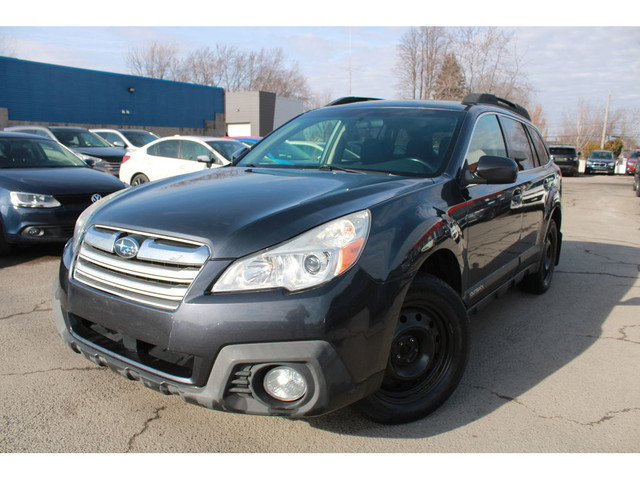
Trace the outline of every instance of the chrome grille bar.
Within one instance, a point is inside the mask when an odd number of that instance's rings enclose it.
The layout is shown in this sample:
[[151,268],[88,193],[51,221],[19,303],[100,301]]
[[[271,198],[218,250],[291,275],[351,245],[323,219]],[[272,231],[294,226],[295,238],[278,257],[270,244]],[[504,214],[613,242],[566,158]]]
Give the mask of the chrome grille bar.
[[[180,239],[157,236],[150,234],[125,230],[117,230],[110,227],[93,226],[86,233],[74,266],[74,279],[91,287],[140,303],[166,309],[175,309],[179,305],[210,254],[207,246]],[[129,235],[141,244],[136,257],[131,259],[121,257],[115,253],[116,240]]]

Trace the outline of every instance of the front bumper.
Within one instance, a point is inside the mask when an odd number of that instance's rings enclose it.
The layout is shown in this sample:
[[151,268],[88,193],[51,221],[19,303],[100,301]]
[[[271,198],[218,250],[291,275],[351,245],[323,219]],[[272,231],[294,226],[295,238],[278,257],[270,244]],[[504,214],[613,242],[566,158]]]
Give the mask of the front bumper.
[[2,207],[2,216],[7,242],[14,244],[48,242],[64,242],[72,237],[76,220],[87,205],[76,205],[72,206],[64,206],[48,209],[26,208],[7,206]]
[[[187,402],[218,410],[255,414],[300,417],[319,415],[344,407],[376,391],[381,384],[393,332],[401,303],[400,284],[380,285],[362,278],[354,271],[327,285],[301,294],[289,295],[274,291],[249,294],[215,295],[191,293],[175,312],[142,305],[95,290],[70,279],[71,251],[67,244],[54,293],[55,322],[58,332],[71,349],[94,362],[162,393],[179,395]],[[262,385],[263,376],[272,368],[285,365],[295,368],[304,376],[309,387],[306,395],[296,402],[281,402],[267,395]],[[391,292],[397,300],[378,306],[373,298],[388,298]],[[191,288],[205,292],[204,284],[196,281]],[[222,270],[225,266],[211,262],[211,267]],[[386,293],[375,296],[374,291]]]
[[600,163],[597,162],[593,163],[586,163],[586,172],[593,173],[600,173],[613,174],[615,170],[615,162],[609,163]]

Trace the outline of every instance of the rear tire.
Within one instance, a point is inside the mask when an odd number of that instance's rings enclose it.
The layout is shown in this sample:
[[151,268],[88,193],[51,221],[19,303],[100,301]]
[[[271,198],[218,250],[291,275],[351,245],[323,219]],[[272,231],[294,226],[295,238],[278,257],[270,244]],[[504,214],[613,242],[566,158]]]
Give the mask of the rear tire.
[[446,283],[435,277],[428,275],[416,278],[405,298],[392,342],[384,379],[378,392],[358,402],[357,406],[365,416],[379,423],[396,424],[410,422],[424,417],[435,410],[447,400],[459,384],[465,370],[469,353],[469,322],[466,309],[458,294]]
[[559,238],[557,226],[552,218],[549,223],[545,237],[542,254],[539,266],[538,271],[525,277],[520,285],[521,289],[530,293],[541,294],[545,292],[549,289],[553,276],[559,246],[558,244]]
[[131,181],[131,186],[133,186],[140,185],[145,183],[149,183],[149,179],[146,175],[142,174],[138,174],[134,175]]

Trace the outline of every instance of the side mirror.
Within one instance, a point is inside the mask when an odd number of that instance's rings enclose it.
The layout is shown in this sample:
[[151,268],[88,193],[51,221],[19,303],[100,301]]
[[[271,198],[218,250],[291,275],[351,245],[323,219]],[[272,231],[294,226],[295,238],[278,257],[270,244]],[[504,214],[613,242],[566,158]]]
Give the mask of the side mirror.
[[249,147],[245,146],[243,146],[243,147],[239,149],[232,154],[232,160],[231,158],[232,163],[238,160],[244,156],[250,149]]
[[96,164],[96,160],[92,158],[86,158],[88,159],[83,159],[84,163],[91,168],[94,168]]
[[203,155],[198,155],[196,158],[197,162],[207,164],[208,167],[211,167],[213,160],[207,155]]
[[124,142],[117,140],[112,143],[114,146],[124,148],[126,147],[124,143]]
[[508,184],[513,183],[517,180],[518,172],[518,167],[515,161],[506,157],[485,155],[480,158],[477,164],[474,172],[466,170],[464,179],[467,184],[477,183],[482,184]]

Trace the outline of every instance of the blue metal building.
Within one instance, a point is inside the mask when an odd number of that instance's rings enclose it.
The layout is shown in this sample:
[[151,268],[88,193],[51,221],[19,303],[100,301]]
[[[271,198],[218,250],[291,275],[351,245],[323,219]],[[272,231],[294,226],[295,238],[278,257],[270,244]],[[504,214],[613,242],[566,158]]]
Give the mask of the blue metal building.
[[60,124],[165,127],[184,129],[211,129],[211,122],[220,121],[225,111],[225,91],[221,88],[68,67],[41,63],[0,56],[0,109],[6,109],[8,120],[12,123]]

